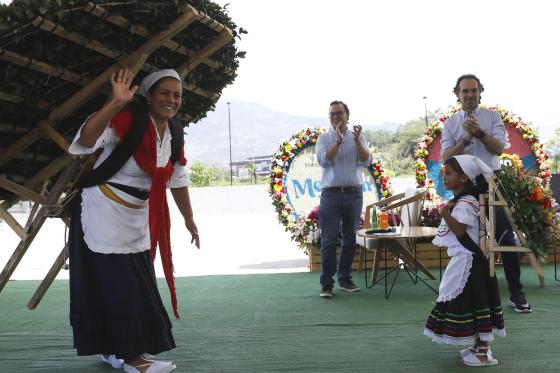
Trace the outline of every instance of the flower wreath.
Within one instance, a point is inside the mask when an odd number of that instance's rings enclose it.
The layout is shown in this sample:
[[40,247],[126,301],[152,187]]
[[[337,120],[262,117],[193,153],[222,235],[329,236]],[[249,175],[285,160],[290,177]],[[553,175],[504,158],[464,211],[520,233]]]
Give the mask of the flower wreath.
[[[292,160],[302,151],[307,147],[315,145],[320,134],[327,132],[324,128],[307,128],[298,132],[281,144],[278,150],[273,156],[270,177],[269,175],[270,183],[269,193],[272,198],[272,202],[278,215],[278,219],[285,227],[286,231],[290,232],[293,240],[297,241],[299,246],[305,249],[310,244],[317,244],[320,238],[320,231],[318,221],[318,207],[314,208],[307,216],[301,216],[296,218],[287,200],[284,184],[286,176],[286,172]],[[367,168],[373,178],[380,193],[383,198],[388,197],[392,195],[391,185],[388,176],[384,175],[384,169],[381,161],[378,157],[373,157],[372,162]]]

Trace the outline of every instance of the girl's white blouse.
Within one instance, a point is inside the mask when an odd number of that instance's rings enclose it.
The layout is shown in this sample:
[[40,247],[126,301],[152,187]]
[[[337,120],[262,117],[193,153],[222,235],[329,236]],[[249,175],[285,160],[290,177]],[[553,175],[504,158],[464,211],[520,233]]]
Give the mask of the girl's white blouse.
[[[437,233],[432,243],[438,246],[447,247],[447,252],[451,259],[445,270],[439,289],[439,295],[437,301],[442,302],[449,301],[461,294],[468,279],[472,265],[472,259],[473,253],[462,246],[455,235],[449,228],[443,218]],[[469,236],[475,243],[479,244],[479,222],[480,210],[478,200],[470,194],[459,199],[451,214],[458,222],[466,225],[466,231]]]

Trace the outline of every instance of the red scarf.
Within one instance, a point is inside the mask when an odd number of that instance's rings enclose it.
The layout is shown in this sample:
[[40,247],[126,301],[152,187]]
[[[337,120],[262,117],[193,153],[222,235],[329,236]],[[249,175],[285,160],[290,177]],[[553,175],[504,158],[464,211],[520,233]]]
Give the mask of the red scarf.
[[[173,311],[176,318],[180,318],[177,307],[177,301],[174,281],[171,245],[170,244],[170,217],[166,194],[166,187],[169,180],[174,171],[174,167],[170,159],[164,167],[156,167],[157,147],[157,138],[153,122],[148,115],[147,130],[134,154],[134,158],[141,169],[151,176],[152,180],[149,196],[149,225],[151,242],[150,249],[150,255],[153,263],[156,253],[156,246],[159,245],[161,260],[167,284],[170,292]],[[132,124],[133,120],[131,112],[125,109],[116,115],[111,121],[111,125],[119,139],[123,141]],[[187,164],[183,148],[179,162],[182,166]]]

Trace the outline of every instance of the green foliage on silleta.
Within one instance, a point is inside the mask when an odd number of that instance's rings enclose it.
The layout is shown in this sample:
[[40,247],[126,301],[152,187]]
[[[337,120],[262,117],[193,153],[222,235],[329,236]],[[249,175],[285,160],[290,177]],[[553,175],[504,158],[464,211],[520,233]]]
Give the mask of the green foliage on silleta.
[[[0,54],[10,51],[75,73],[86,79],[91,80],[111,66],[118,57],[110,56],[112,52],[118,56],[131,53],[148,40],[137,33],[139,26],[154,34],[164,29],[183,12],[184,7],[188,4],[232,30],[235,38],[211,56],[218,68],[200,64],[187,75],[186,82],[208,92],[219,95],[224,87],[232,83],[235,78],[240,58],[244,58],[244,52],[238,51],[235,42],[246,31],[236,25],[229,16],[225,8],[205,0],[144,1],[89,1],[105,8],[110,16],[121,16],[130,21],[130,25],[124,29],[86,11],[88,0],[15,0],[12,4],[0,6]],[[19,126],[29,123],[34,125],[37,121],[44,118],[48,109],[55,107],[76,93],[83,86],[1,60],[0,65],[3,75],[0,85],[0,92],[23,98],[22,102],[10,104],[2,100],[0,115]],[[202,22],[194,22],[172,39],[193,53],[204,47],[217,36],[217,32]],[[214,108],[214,99],[186,91],[180,117],[199,119]],[[146,61],[153,69],[177,67],[189,59],[185,55],[166,48],[158,48]],[[37,23],[38,17],[62,27],[66,32],[80,34],[83,38],[83,45],[55,35],[55,29],[45,30]],[[95,97],[91,106],[85,105],[84,112],[96,107],[105,100],[106,95],[98,95],[104,97]],[[109,51],[109,55],[88,47],[92,42]],[[150,71],[139,71],[138,79],[142,78]]]
[[551,252],[557,244],[559,236],[557,218],[553,207],[549,188],[545,188],[542,184],[542,180],[529,173],[525,173],[514,167],[503,165],[498,175],[501,190],[507,200],[508,204],[512,209],[512,216],[517,226],[525,235],[526,243],[540,261],[544,262],[547,254]]

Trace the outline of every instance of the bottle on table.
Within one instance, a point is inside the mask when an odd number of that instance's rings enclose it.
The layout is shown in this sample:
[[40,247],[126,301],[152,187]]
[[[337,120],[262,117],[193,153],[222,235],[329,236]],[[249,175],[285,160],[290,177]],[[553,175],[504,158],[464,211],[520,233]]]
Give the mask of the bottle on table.
[[390,227],[389,221],[388,218],[388,214],[385,210],[381,210],[381,212],[378,219],[379,221],[379,228],[382,229],[389,229]]
[[372,209],[371,216],[371,229],[379,229],[379,225],[378,218],[377,210],[374,206]]

